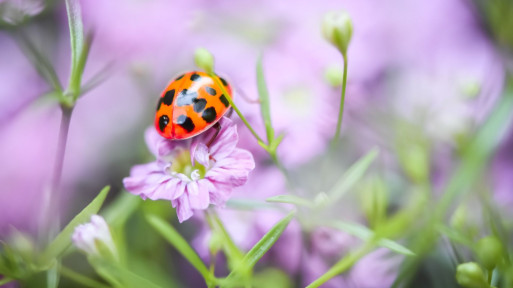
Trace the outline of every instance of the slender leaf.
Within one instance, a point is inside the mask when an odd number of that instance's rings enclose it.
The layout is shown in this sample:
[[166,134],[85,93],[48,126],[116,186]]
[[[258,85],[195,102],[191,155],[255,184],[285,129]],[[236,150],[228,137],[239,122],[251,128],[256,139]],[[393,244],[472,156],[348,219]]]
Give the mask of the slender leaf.
[[[338,221],[333,223],[332,227],[339,229],[359,238],[365,241],[370,241],[375,237],[375,233],[371,230],[364,226],[356,223],[353,223]],[[415,253],[409,249],[398,243],[389,239],[383,238],[385,239],[380,239],[375,243],[379,246],[387,248],[399,254],[410,256],[415,256]]]
[[223,243],[222,247],[224,252],[225,252],[228,259],[232,265],[236,265],[242,261],[244,255],[237,246],[225,228],[223,224],[215,212],[207,214],[208,219],[210,224],[215,232],[220,235]]
[[60,270],[62,276],[82,285],[82,286],[94,288],[107,288],[112,287],[107,285],[106,285],[97,281],[87,277],[70,269],[63,266],[62,267],[61,265]]
[[470,248],[472,248],[474,245],[473,241],[467,237],[456,230],[440,224],[436,227],[439,232],[440,233],[446,236],[451,240],[458,243],[462,244]]
[[105,277],[107,281],[112,282],[110,283],[117,287],[138,288],[142,287],[149,288],[156,288],[160,287],[160,286],[147,279],[142,277],[123,267],[117,264],[104,260],[100,258],[90,258],[89,260],[99,274]]
[[272,197],[266,199],[267,202],[271,202],[282,203],[292,204],[298,206],[302,206],[309,207],[309,208],[313,207],[313,201],[308,199],[293,195],[289,195],[283,194],[284,195],[279,195]]
[[105,220],[109,223],[111,227],[123,226],[130,216],[135,212],[142,202],[141,198],[128,193],[121,193],[102,213]]
[[71,46],[72,75],[76,69],[79,62],[80,55],[82,54],[82,50],[84,46],[84,39],[83,24],[81,16],[81,10],[80,5],[78,0],[65,0],[67,12],[69,25]]
[[99,71],[94,74],[88,81],[84,83],[80,90],[80,92],[81,96],[82,96],[87,93],[91,90],[98,86],[108,78],[113,69],[112,66],[114,65],[111,63],[109,64],[108,64]]
[[211,277],[210,272],[203,262],[197,254],[184,238],[174,229],[174,227],[155,215],[147,215],[146,219],[154,229],[158,232],[186,258],[197,270],[203,277],[207,282]]
[[334,186],[328,194],[331,200],[330,203],[334,203],[338,200],[358,182],[363,176],[369,167],[378,155],[380,151],[376,148],[374,148],[350,167],[342,177]]
[[14,279],[6,277],[2,279],[0,279],[0,286],[3,285],[7,284],[13,281],[14,281]]
[[46,272],[47,278],[47,288],[57,288],[59,284],[60,279],[59,266],[62,264],[58,261],[56,261],[54,265]]
[[63,91],[62,86],[55,70],[51,63],[45,55],[39,51],[35,44],[24,33],[20,32],[19,34],[14,34],[16,40],[21,49],[23,50],[29,60],[34,66],[41,77],[45,79],[52,88],[60,94]]
[[226,202],[226,206],[232,209],[245,210],[266,209],[272,209],[274,210],[281,209],[275,205],[270,204],[259,200],[248,199],[238,198],[240,199],[234,198],[232,198]]
[[59,256],[62,253],[70,246],[71,242],[71,236],[74,231],[75,227],[90,220],[91,215],[98,213],[111,187],[106,186],[93,200],[90,204],[85,207],[81,212],[74,217],[66,227],[62,230],[48,246],[43,253],[42,258],[42,263],[45,264],[49,262],[52,259]]
[[274,244],[277,241],[293,218],[295,213],[296,212],[292,211],[285,217],[272,227],[250,250],[245,256],[239,266],[229,274],[227,278],[226,277],[227,284],[235,278],[241,274],[246,273],[251,270],[254,266]]
[[245,256],[243,260],[242,266],[245,266],[251,269],[260,259],[274,244],[279,238],[295,215],[295,211],[291,212],[285,217],[272,227],[259,241],[256,245],[252,247],[248,253]]
[[258,90],[261,109],[262,116],[265,125],[267,137],[267,142],[270,143],[274,140],[274,130],[272,126],[271,120],[270,107],[269,95],[266,83],[264,76],[262,61],[262,57],[260,56],[257,63],[257,84]]

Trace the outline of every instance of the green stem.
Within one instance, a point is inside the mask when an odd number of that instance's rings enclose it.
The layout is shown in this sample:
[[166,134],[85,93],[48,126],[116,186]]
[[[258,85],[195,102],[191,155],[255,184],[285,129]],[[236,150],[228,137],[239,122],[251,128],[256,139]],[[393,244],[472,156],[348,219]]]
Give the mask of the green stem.
[[210,75],[218,86],[221,87],[222,92],[226,97],[231,106],[235,111],[239,117],[257,140],[261,143],[267,146],[263,140],[256,132],[251,126],[249,123],[238,108],[234,103],[232,99],[230,94],[229,94],[224,86],[219,79],[219,77],[214,73],[210,73]]
[[111,287],[95,280],[78,273],[74,271],[63,266],[61,266],[60,271],[61,275],[67,278],[72,280],[77,283],[82,284],[83,286],[95,288],[107,288]]
[[347,72],[348,66],[347,55],[343,54],[344,65],[343,68],[343,80],[342,85],[341,100],[339,110],[338,118],[335,135],[332,141],[332,148],[336,147],[337,142],[340,137],[341,123],[342,125],[344,106],[345,102],[345,98],[347,79]]
[[0,280],[0,285],[5,285],[14,281],[14,279],[6,277],[1,279]]
[[307,288],[314,288],[319,287],[326,282],[332,278],[344,272],[352,267],[357,261],[363,257],[373,249],[374,245],[374,241],[368,242],[357,250],[348,254],[338,262],[324,274],[306,287]]

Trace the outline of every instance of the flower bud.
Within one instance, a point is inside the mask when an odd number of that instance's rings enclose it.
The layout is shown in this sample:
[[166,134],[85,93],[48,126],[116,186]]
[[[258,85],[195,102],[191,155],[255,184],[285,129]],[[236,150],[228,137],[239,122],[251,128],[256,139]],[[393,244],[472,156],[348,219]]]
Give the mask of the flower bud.
[[214,57],[207,49],[203,48],[198,48],[197,50],[196,48],[194,59],[195,59],[195,63],[199,68],[204,70],[205,72],[209,74],[213,73],[214,69]]
[[467,209],[464,205],[460,205],[455,211],[452,216],[450,220],[450,223],[451,227],[459,231],[463,231],[466,227],[467,225],[468,213]]
[[[99,256],[103,257],[110,256],[117,258],[117,251],[108,226],[104,219],[98,215],[91,215],[91,222],[77,226],[72,236],[72,242],[81,250],[90,256]],[[109,254],[111,255],[106,255],[105,253]]]
[[408,143],[404,142],[399,144],[398,150],[398,154],[400,162],[404,171],[409,178],[416,183],[423,183],[427,181],[429,177],[430,162],[430,158],[429,151],[427,145],[423,145],[422,143]]
[[484,275],[483,271],[477,263],[473,262],[469,262],[458,265],[456,275],[456,279],[459,285],[468,288],[477,288],[488,287]]
[[353,28],[351,19],[347,13],[343,12],[331,12],[325,15],[322,27],[323,36],[339,50],[345,57],[346,55],[348,46],[352,36]]
[[373,177],[364,182],[363,181],[362,189],[361,193],[358,194],[361,195],[362,208],[366,216],[368,221],[371,228],[377,227],[381,221],[385,219],[386,215],[386,211],[388,206],[388,197],[385,185],[382,180],[377,177]]
[[324,76],[325,81],[331,86],[334,87],[338,87],[342,86],[343,82],[343,70],[341,67],[337,66],[330,66],[325,69]]
[[479,261],[487,270],[491,270],[502,260],[503,254],[503,250],[502,243],[494,236],[489,236],[483,238],[478,241],[475,247],[475,252],[477,257]]

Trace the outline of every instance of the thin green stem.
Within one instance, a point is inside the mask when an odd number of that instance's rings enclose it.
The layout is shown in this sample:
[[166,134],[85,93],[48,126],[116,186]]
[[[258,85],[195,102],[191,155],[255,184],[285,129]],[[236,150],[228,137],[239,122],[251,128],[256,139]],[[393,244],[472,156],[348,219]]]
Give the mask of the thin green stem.
[[267,146],[265,142],[263,140],[256,132],[251,126],[247,120],[242,114],[240,110],[238,108],[234,103],[230,95],[227,91],[226,89],[219,79],[219,77],[214,73],[210,73],[210,75],[214,80],[216,84],[217,85],[222,88],[221,89],[224,96],[225,95],[232,108],[233,108],[239,117],[257,140],[261,143]]
[[83,286],[95,288],[107,288],[111,287],[95,280],[78,273],[70,269],[63,266],[61,266],[59,270],[60,270],[61,275],[67,278],[72,280],[77,283],[82,284]]
[[337,123],[335,135],[332,141],[332,148],[336,147],[338,140],[340,137],[340,133],[343,117],[343,113],[344,109],[347,79],[348,62],[346,54],[343,54],[344,65],[343,68],[343,80],[342,85],[341,100],[339,108],[338,118]]
[[5,285],[14,281],[14,279],[7,277],[0,279],[0,285]]
[[359,249],[348,254],[338,262],[324,274],[306,287],[309,288],[314,288],[319,287],[326,282],[332,278],[346,271],[352,267],[357,261],[363,257],[368,253],[374,248],[374,241],[370,241],[363,245]]

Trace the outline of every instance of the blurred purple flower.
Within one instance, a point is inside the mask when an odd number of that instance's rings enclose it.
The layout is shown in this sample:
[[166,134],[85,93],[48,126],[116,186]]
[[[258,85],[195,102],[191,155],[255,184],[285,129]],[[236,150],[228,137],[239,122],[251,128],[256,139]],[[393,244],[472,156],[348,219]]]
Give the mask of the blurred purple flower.
[[[160,137],[152,127],[147,130],[146,135],[147,146],[156,157],[157,161],[146,164],[133,166],[129,177],[123,179],[124,186],[128,191],[145,199],[158,200],[170,200],[177,211],[178,218],[181,223],[193,216],[193,209],[202,210],[207,208],[211,204],[222,206],[228,199],[233,189],[246,183],[250,171],[254,169],[255,165],[252,155],[247,151],[236,147],[238,140],[237,127],[227,118],[220,119],[221,130],[208,148],[207,144],[215,132],[213,128],[190,141],[172,141]],[[190,151],[188,150],[190,142]]]
[[113,256],[117,256],[116,248],[113,240],[108,226],[104,218],[98,215],[92,215],[89,223],[79,225],[76,227],[72,236],[72,240],[73,244],[81,250],[85,252],[89,255],[94,255],[99,256],[101,253],[98,248],[98,242],[100,242],[104,245],[109,249]]
[[[338,230],[320,227],[310,233],[310,244],[303,252],[303,259],[301,268],[304,284],[307,285],[325,273],[337,262],[353,249],[361,242],[349,235]],[[360,259],[351,269],[340,276],[334,277],[327,282],[321,287],[356,287],[367,288],[390,287],[395,279],[401,257],[393,254],[385,248],[379,248]]]

